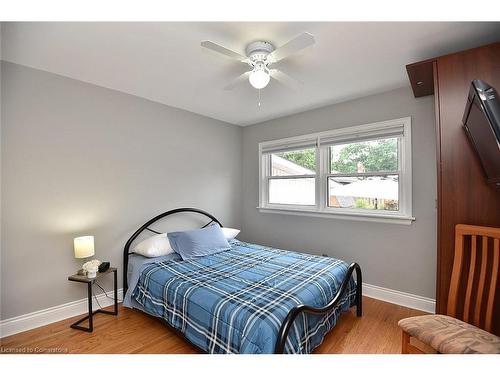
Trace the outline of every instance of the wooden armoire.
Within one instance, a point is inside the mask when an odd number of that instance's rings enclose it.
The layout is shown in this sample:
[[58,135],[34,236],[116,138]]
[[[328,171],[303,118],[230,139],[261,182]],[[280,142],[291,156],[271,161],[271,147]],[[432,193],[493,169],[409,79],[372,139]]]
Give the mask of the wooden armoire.
[[[436,313],[446,314],[447,301],[454,255],[454,233],[455,225],[460,223],[484,226],[500,227],[500,186],[488,185],[480,163],[464,131],[462,121],[471,81],[475,79],[481,79],[500,91],[500,42],[407,65],[407,71],[415,97],[435,95],[437,151],[437,171],[438,175],[437,200],[437,236]],[[493,332],[500,336],[500,296],[496,297],[494,313]]]

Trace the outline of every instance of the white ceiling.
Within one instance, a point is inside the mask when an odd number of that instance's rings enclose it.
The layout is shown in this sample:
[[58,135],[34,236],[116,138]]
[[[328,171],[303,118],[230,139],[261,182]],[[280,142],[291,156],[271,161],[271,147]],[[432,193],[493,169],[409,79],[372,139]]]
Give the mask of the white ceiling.
[[[500,23],[236,23],[2,23],[2,58],[8,61],[47,71],[131,94],[238,125],[248,125],[318,107],[407,85],[406,64],[428,58],[500,40]],[[257,40],[268,40],[278,47],[306,30],[316,37],[316,44],[279,63],[280,69],[305,83],[299,91],[292,91],[273,81],[262,92],[262,106],[258,106],[258,91],[245,83],[230,92],[221,89],[232,79],[246,70],[246,66],[200,47],[200,41],[209,39],[243,54],[247,43]]]

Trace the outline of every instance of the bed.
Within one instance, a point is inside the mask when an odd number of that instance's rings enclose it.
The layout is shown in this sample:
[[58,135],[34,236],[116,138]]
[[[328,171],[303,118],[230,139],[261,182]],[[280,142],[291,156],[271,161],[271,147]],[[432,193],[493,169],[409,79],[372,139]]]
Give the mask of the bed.
[[[215,223],[222,225],[213,215],[195,208],[179,208],[161,214],[150,220],[137,230],[127,242],[124,249],[124,306],[138,309],[161,320],[179,333],[190,343],[205,353],[259,354],[270,353],[310,353],[322,342],[324,337],[335,325],[340,315],[355,305],[357,317],[362,315],[361,285],[361,270],[357,263],[350,264],[338,259],[295,252],[243,242],[235,239],[231,240],[229,250],[183,261],[176,253],[157,258],[147,258],[130,253],[131,244],[144,231],[158,232],[150,228],[152,224],[170,215],[188,212],[205,216],[210,220],[205,226]],[[356,282],[353,275],[355,270]]]

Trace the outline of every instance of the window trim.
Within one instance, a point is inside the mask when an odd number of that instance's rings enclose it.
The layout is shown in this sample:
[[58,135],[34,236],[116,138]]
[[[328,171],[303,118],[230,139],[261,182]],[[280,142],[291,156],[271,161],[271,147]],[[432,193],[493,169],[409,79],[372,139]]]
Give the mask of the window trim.
[[[307,216],[336,218],[354,220],[372,221],[410,225],[415,219],[412,215],[412,166],[411,117],[405,117],[386,121],[340,128],[332,130],[259,143],[258,151],[259,163],[259,205],[257,209],[261,212],[286,214]],[[398,141],[399,171],[391,174],[399,174],[399,211],[372,211],[361,209],[328,207],[327,202],[327,189],[329,170],[328,166],[329,158],[329,145],[321,146],[320,140],[327,137],[350,136],[361,136],[369,132],[389,130],[401,125],[403,129],[403,137]],[[316,205],[306,206],[268,203],[268,190],[269,166],[263,164],[264,157],[263,148],[277,147],[304,141],[312,139],[316,139],[316,169],[315,178],[315,199]]]

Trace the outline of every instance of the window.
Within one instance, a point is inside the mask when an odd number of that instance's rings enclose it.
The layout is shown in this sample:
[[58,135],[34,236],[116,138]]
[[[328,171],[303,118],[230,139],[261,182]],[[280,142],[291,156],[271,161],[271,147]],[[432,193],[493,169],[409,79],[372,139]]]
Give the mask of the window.
[[259,143],[260,163],[260,203],[259,207],[262,211],[341,217],[355,219],[367,219],[403,223],[411,223],[412,218],[411,213],[411,118],[405,118],[384,122],[340,129],[268,142]]
[[394,137],[329,146],[329,154],[330,158],[328,180],[328,206],[340,208],[355,208],[371,210],[380,210],[399,211],[399,205],[398,138]]
[[270,154],[269,162],[271,163],[270,167],[269,188],[269,197],[268,202],[271,204],[281,204],[311,206],[315,205],[316,156],[316,151],[313,147],[308,149],[274,153]]

